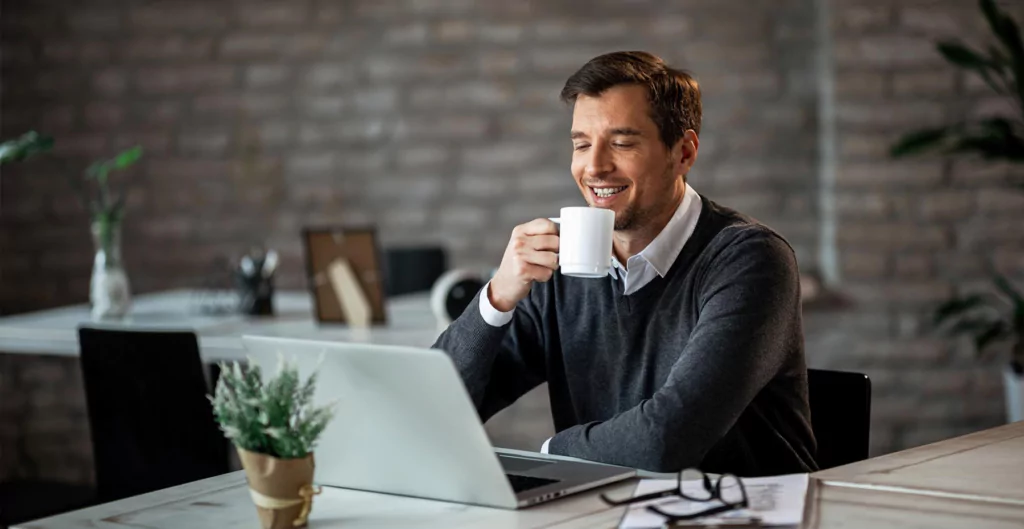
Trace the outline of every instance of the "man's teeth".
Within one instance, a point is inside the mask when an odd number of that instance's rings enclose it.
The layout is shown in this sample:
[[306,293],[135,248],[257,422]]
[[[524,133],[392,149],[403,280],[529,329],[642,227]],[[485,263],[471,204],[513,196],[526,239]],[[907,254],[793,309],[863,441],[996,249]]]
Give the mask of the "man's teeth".
[[597,197],[606,198],[624,190],[627,186],[620,186],[622,187],[608,188],[592,188],[594,192]]

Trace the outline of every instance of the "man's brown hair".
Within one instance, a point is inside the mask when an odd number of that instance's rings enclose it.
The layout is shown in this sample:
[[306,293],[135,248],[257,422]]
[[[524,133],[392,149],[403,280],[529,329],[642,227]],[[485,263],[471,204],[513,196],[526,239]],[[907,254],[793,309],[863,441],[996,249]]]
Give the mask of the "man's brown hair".
[[650,116],[658,128],[662,142],[671,149],[689,128],[699,135],[702,115],[700,90],[697,80],[688,72],[670,67],[659,57],[643,51],[613,52],[599,56],[589,61],[568,79],[560,94],[562,101],[573,105],[580,94],[595,97],[615,86],[629,84],[641,85],[646,88],[651,111]]

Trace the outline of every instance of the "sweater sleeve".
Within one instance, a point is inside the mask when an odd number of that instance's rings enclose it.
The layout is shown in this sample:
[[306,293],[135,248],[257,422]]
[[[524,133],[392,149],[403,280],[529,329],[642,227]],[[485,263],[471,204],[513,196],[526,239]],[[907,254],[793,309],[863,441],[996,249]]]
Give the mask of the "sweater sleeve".
[[791,351],[803,347],[798,267],[792,249],[778,236],[766,230],[751,230],[735,239],[712,259],[700,287],[698,321],[687,339],[680,337],[680,351],[665,383],[647,400],[606,420],[577,425],[557,433],[550,441],[550,453],[661,472],[671,472],[699,464],[714,444],[724,436],[761,389],[773,378]]
[[516,306],[511,322],[499,327],[487,323],[481,315],[479,296],[485,295],[486,285],[462,314],[439,337],[433,347],[445,351],[452,359],[483,421],[513,403],[521,396],[546,380],[546,373],[543,351],[541,347],[541,326],[533,299],[533,292]]

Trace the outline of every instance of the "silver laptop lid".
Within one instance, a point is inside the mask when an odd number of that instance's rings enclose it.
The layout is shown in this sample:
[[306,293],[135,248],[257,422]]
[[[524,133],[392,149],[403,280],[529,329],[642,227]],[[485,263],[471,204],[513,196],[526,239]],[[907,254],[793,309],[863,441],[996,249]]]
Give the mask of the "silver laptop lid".
[[242,338],[250,358],[261,366],[265,377],[274,375],[280,355],[296,364],[304,378],[320,366],[315,398],[316,403],[337,402],[335,417],[323,434],[315,452],[315,482],[325,485],[507,508],[516,508],[517,501],[465,388],[450,358],[441,351],[418,348],[246,336]]

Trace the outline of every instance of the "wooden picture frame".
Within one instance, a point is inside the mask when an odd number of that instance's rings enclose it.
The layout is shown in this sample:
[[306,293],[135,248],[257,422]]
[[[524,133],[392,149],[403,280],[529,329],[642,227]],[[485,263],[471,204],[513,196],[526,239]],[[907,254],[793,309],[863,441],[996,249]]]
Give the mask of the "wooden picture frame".
[[369,306],[369,319],[372,324],[386,324],[383,272],[375,228],[369,227],[305,227],[302,232],[305,255],[308,288],[312,296],[315,316],[319,323],[356,323],[349,322],[331,278],[334,264],[341,260],[347,263],[346,267],[358,283]]

